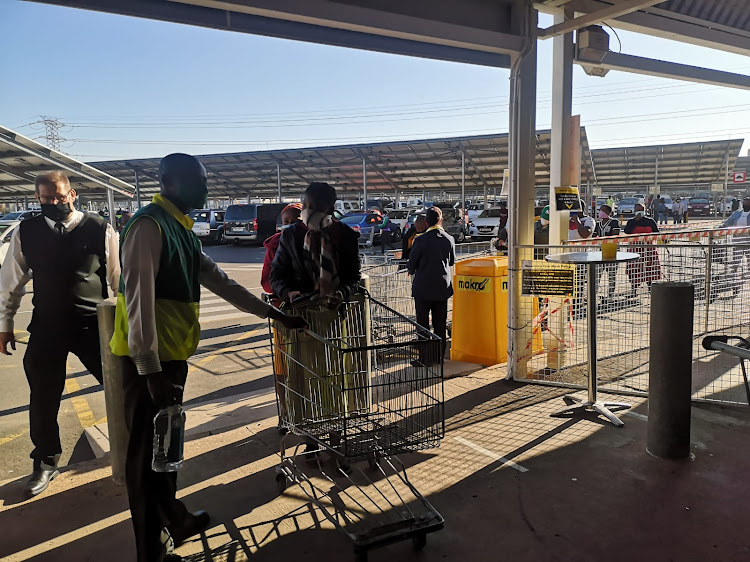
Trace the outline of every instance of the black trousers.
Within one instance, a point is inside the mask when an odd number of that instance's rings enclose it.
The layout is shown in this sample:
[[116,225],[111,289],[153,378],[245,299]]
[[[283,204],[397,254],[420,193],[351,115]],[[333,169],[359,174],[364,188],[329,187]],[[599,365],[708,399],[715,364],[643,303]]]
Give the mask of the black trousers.
[[[187,514],[184,504],[176,499],[177,472],[159,473],[151,470],[154,431],[153,420],[158,411],[149,394],[145,375],[139,375],[133,362],[129,357],[123,357],[123,379],[126,423],[130,432],[126,462],[126,481],[131,515],[135,534],[138,562],[157,562],[162,554],[161,532],[163,528],[181,524]],[[162,362],[162,371],[173,383],[184,387],[187,375],[188,366],[186,361]]]
[[[444,354],[446,345],[447,314],[448,300],[425,300],[415,298],[416,321],[421,326],[428,329],[430,328],[430,312],[432,315],[432,332],[441,339],[441,356]],[[433,363],[440,360],[438,358],[426,357],[421,347],[420,349],[420,360],[424,363]]]
[[67,358],[69,353],[75,354],[101,385],[102,381],[102,370],[97,321],[95,317],[90,320],[82,321],[77,320],[63,326],[34,322],[26,351],[23,360],[23,364],[30,390],[29,414],[30,420],[30,435],[34,448],[31,454],[35,468],[42,462],[49,465],[54,465],[62,451],[57,420],[62,395],[65,387]]

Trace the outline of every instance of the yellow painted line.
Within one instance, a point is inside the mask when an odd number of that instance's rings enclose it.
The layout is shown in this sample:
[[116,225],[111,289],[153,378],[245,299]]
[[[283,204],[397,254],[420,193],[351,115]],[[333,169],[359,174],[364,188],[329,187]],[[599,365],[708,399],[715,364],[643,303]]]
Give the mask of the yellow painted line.
[[2,445],[9,442],[22,436],[26,433],[26,431],[22,431],[22,432],[14,434],[9,435],[5,437],[0,438],[0,445]]
[[218,355],[213,354],[202,358],[190,366],[187,373],[194,372],[199,367],[205,365],[215,359]]
[[[98,423],[85,397],[81,396],[75,396],[70,399],[75,410],[80,423],[83,428],[90,427]],[[81,390],[81,388],[78,382],[75,378],[67,378],[65,382],[65,389],[67,394],[71,394]]]

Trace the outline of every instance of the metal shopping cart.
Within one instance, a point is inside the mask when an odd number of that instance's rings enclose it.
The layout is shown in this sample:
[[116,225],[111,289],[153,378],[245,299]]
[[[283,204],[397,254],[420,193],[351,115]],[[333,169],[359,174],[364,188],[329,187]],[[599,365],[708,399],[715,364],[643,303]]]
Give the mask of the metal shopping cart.
[[[701,343],[704,349],[718,351],[729,354],[740,359],[740,363],[745,387],[747,401],[750,405],[750,386],[744,361],[750,359],[750,341],[740,336],[718,335],[705,336]],[[731,340],[736,340],[738,345],[732,345],[728,343]]]
[[276,323],[271,324],[273,358],[280,426],[289,432],[282,440],[276,479],[279,492],[296,485],[331,523],[351,540],[358,560],[366,560],[368,549],[411,538],[415,547],[421,549],[426,543],[426,535],[442,528],[444,520],[408,479],[404,464],[392,455],[437,447],[444,434],[444,405],[442,363],[442,343],[438,337],[364,292],[334,309],[311,302],[294,310],[309,322],[309,330],[291,331]]

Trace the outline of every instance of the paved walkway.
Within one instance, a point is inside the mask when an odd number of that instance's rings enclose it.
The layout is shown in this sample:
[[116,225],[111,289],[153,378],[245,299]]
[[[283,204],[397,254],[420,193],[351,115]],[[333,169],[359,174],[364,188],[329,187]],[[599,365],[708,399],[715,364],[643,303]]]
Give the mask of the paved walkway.
[[[562,404],[563,389],[505,381],[503,368],[491,368],[446,380],[446,435],[440,448],[403,456],[410,480],[446,519],[445,529],[429,535],[424,551],[416,554],[410,543],[399,543],[370,552],[370,561],[423,560],[626,561],[635,559],[661,561],[750,560],[748,503],[750,459],[744,452],[750,433],[747,410],[701,406],[693,409],[693,461],[677,463],[655,459],[644,452],[648,410],[643,400],[629,398],[635,408],[623,416],[626,426],[620,430],[597,418],[552,418],[548,415]],[[225,407],[243,409],[243,425],[219,428],[216,417],[204,419],[204,432],[195,429],[185,448],[186,462],[180,474],[180,495],[192,509],[205,508],[214,516],[214,526],[204,535],[181,547],[180,552],[193,560],[227,561],[296,559],[353,561],[351,547],[297,485],[278,496],[274,480],[279,436],[275,428],[275,416],[261,392],[237,400],[225,399]],[[9,482],[0,488],[0,557],[7,561],[87,560],[130,561],[135,558],[125,489],[112,483],[106,457],[69,467],[42,497],[20,502],[20,482]],[[369,491],[383,484],[365,465],[361,470],[376,481]],[[350,502],[339,511],[353,514],[358,508]],[[312,478],[323,490],[331,487],[319,476]],[[361,504],[363,518],[377,509]],[[350,485],[348,490],[354,498],[359,491]]]

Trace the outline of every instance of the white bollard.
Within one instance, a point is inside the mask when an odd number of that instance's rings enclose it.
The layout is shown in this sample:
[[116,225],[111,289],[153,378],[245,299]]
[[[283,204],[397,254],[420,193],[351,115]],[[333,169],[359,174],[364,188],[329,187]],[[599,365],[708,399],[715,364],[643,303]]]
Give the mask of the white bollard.
[[114,331],[115,309],[115,299],[111,298],[104,301],[97,306],[97,311],[106,408],[110,448],[110,458],[112,469],[112,480],[118,484],[125,484],[125,467],[129,434],[125,420],[123,380],[121,368],[121,360],[112,354],[109,345]]

